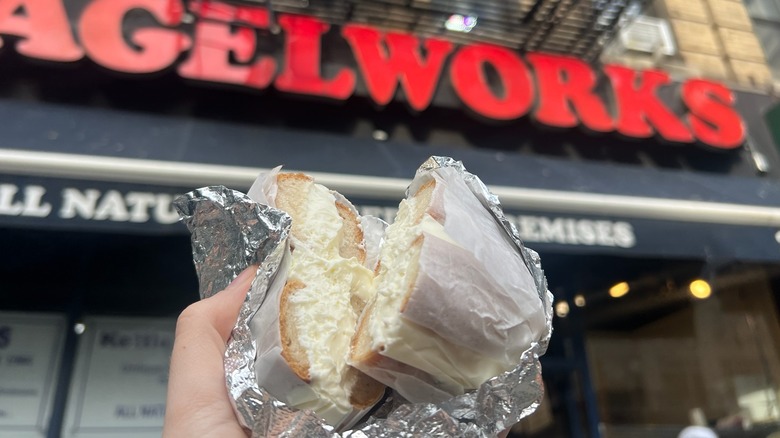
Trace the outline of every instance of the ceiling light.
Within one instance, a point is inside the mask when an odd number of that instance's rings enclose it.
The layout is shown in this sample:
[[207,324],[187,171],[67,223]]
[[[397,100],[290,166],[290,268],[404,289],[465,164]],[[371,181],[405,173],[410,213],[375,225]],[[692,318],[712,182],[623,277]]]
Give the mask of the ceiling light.
[[708,298],[711,294],[711,288],[710,284],[706,281],[702,279],[697,279],[690,282],[689,289],[692,296],[699,299],[704,299]]
[[567,316],[569,312],[570,308],[568,303],[565,301],[559,301],[555,306],[555,311],[557,316],[561,318],[563,318]]
[[458,14],[453,14],[445,21],[445,26],[446,30],[468,33],[476,26],[477,22],[477,17],[473,16],[465,16]]
[[609,295],[614,298],[619,298],[625,295],[629,292],[630,288],[628,282],[621,282],[616,284],[609,289]]
[[377,129],[372,132],[372,137],[377,141],[384,141],[388,140],[389,136],[389,135],[386,131],[379,129]]

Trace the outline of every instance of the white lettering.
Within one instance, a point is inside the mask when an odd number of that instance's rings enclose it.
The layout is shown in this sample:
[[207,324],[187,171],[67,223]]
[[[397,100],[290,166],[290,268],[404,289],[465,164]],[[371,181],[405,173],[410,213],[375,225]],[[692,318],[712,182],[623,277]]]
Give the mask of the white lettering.
[[101,195],[100,191],[93,189],[82,191],[72,188],[65,188],[63,192],[63,204],[59,214],[61,218],[69,219],[78,216],[85,219],[98,220],[109,220],[117,222],[131,222],[140,223],[147,222],[152,218],[157,222],[163,224],[172,224],[179,220],[178,214],[172,206],[172,196],[168,194],[157,194],[145,192],[130,192],[124,195],[120,192],[115,190],[108,191]]
[[18,186],[11,184],[0,184],[0,214],[4,215],[17,216],[22,213],[24,206],[21,201],[14,202],[16,193],[18,192]]
[[614,239],[612,233],[612,222],[608,221],[596,221],[596,229],[597,241],[599,245],[611,247],[615,245]]
[[573,219],[567,219],[564,221],[566,229],[566,240],[562,243],[573,244],[579,244],[576,227],[577,221]]
[[25,196],[24,203],[24,207],[22,212],[22,216],[39,217],[45,217],[49,215],[52,209],[51,203],[41,203],[43,197],[46,192],[45,188],[40,186],[26,186],[24,192]]
[[130,207],[130,221],[133,222],[143,223],[148,221],[150,217],[148,211],[150,207],[154,206],[157,201],[157,197],[153,193],[135,192],[129,192],[126,196],[127,205]]
[[167,194],[157,194],[157,201],[153,213],[155,221],[162,224],[170,224],[175,223],[179,220],[179,216],[172,205],[172,196]]
[[523,240],[535,242],[540,241],[540,237],[537,230],[538,222],[538,218],[531,216],[519,216],[518,220],[519,230],[520,235]]
[[587,220],[578,220],[577,223],[577,230],[578,240],[580,244],[588,245],[592,245],[596,244],[596,234],[593,221]]
[[100,191],[93,189],[88,189],[84,192],[74,188],[65,188],[62,193],[63,204],[58,215],[63,218],[68,219],[78,216],[84,219],[90,219],[94,216],[97,201],[100,196]]
[[111,221],[122,222],[128,221],[130,216],[125,204],[125,200],[120,192],[113,190],[106,193],[96,208],[93,219],[98,220],[103,220],[110,219]]
[[518,231],[522,240],[530,242],[552,242],[561,244],[580,245],[595,245],[611,247],[632,248],[636,243],[636,238],[631,224],[627,222],[597,221],[586,219],[558,218],[551,218],[540,216],[517,216],[507,215],[507,219],[515,223],[518,227]]
[[630,248],[636,245],[636,238],[631,224],[626,222],[616,222],[614,226],[614,232],[616,245],[623,248]]
[[545,217],[538,218],[540,231],[540,240],[544,242],[550,242],[565,243],[565,234],[563,220],[564,219],[558,218],[551,220]]
[[16,199],[19,187],[13,184],[0,184],[0,215],[39,217],[44,217],[48,216],[52,208],[50,204],[41,201],[46,192],[45,188],[37,185],[25,186],[22,199]]

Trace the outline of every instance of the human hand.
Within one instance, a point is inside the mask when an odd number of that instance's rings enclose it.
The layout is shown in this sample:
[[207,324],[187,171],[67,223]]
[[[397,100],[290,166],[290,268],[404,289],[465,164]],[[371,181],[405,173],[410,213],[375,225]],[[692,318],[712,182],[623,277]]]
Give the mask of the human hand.
[[249,435],[247,430],[241,427],[235,415],[226,387],[223,360],[227,341],[238,316],[239,311],[257,271],[257,266],[251,266],[245,270],[224,290],[208,298],[195,303],[186,308],[178,318],[169,376],[166,411],[163,433],[163,438],[194,437],[244,438]]

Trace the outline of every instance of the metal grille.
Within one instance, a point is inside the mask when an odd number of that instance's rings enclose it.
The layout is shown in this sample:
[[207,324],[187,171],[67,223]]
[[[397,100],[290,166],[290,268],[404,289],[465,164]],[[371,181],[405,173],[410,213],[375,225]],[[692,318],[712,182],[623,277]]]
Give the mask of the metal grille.
[[[639,11],[648,0],[286,0],[231,0],[235,3],[260,4],[276,12],[296,13],[316,16],[332,24],[339,25],[348,22],[364,23],[387,29],[411,32],[417,35],[443,37],[460,43],[483,42],[496,44],[520,50],[531,51],[538,50],[555,53],[568,54],[591,60],[596,59],[620,26],[635,11]],[[445,25],[454,15],[477,21],[469,30],[451,30]]]

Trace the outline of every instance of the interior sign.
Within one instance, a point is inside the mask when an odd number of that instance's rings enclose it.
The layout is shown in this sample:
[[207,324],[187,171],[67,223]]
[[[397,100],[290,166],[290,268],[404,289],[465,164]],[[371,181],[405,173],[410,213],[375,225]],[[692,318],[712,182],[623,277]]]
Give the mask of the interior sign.
[[[21,38],[15,49],[24,56],[51,61],[72,62],[87,58],[101,66],[121,73],[146,74],[173,69],[184,79],[229,84],[257,90],[273,87],[281,92],[340,100],[348,99],[360,88],[378,105],[385,105],[401,95],[415,112],[429,108],[439,88],[445,87],[467,108],[478,115],[492,120],[513,120],[529,117],[540,124],[556,128],[580,127],[599,133],[612,133],[639,139],[654,137],[677,144],[701,144],[718,149],[737,149],[746,139],[745,123],[734,107],[735,96],[724,84],[694,77],[680,84],[678,94],[683,108],[679,110],[677,102],[665,102],[657,95],[660,88],[673,85],[668,73],[657,70],[638,71],[617,65],[607,65],[598,70],[581,59],[542,53],[521,54],[505,47],[481,43],[458,45],[441,38],[423,38],[403,32],[387,31],[363,24],[348,23],[337,29],[316,17],[281,13],[273,15],[263,6],[230,4],[206,0],[85,0],[83,9],[66,11],[64,0],[11,0],[0,2],[0,33]],[[336,38],[349,52],[348,59],[330,59],[341,51],[322,49],[327,36]],[[602,77],[608,88],[607,93],[596,91]]]
[[95,318],[84,320],[86,330],[80,339],[76,364],[66,409],[64,432],[63,436],[68,438],[85,437],[160,437],[164,416],[170,357],[173,345],[175,321],[170,319],[124,318]]
[[46,437],[50,418],[54,393],[65,335],[65,318],[57,315],[11,312],[0,312],[0,437]]

